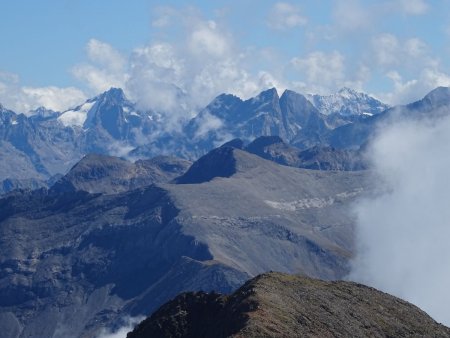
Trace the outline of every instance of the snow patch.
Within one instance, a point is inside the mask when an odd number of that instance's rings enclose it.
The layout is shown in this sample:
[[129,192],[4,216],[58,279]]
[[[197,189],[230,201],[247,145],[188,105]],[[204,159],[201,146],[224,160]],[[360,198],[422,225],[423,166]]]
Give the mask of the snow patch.
[[58,119],[65,127],[72,126],[77,126],[82,127],[86,121],[87,117],[89,111],[95,103],[95,101],[90,101],[92,102],[87,102],[80,106],[72,110],[69,110],[61,114],[58,118]]

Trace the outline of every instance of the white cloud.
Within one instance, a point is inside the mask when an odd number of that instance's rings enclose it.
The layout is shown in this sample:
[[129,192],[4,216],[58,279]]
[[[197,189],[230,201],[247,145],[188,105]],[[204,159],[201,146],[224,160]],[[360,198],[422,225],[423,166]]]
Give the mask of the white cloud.
[[[127,74],[121,76],[120,67],[116,67],[119,71],[119,77],[126,78],[124,89],[131,99],[137,102],[142,109],[151,109],[160,112],[166,121],[166,127],[170,130],[177,129],[180,125],[180,121],[190,117],[200,109],[207,105],[214,97],[224,92],[234,94],[245,98],[256,94],[268,85],[279,83],[271,73],[261,72],[254,74],[248,71],[248,65],[255,54],[247,53],[236,47],[230,34],[221,25],[214,21],[201,19],[196,16],[186,17],[177,16],[181,21],[180,37],[176,44],[167,42],[155,42],[143,47],[136,48],[130,55]],[[107,74],[116,78],[114,71]]]
[[439,59],[433,58],[429,47],[423,40],[416,38],[412,38],[401,40],[393,34],[385,33],[375,36],[372,40],[372,59],[368,61],[385,74],[386,78],[392,81],[393,87],[391,90],[376,95],[384,101],[391,104],[405,104],[416,100],[438,86],[450,86],[450,76],[444,71]]
[[154,17],[151,23],[153,27],[158,28],[165,28],[171,25],[173,18],[176,14],[176,12],[172,7],[166,6],[159,6],[153,10],[153,15]]
[[401,62],[400,55],[399,55],[402,51],[399,40],[393,34],[385,33],[377,36],[373,38],[372,42],[372,46],[377,63],[382,66],[389,66]]
[[373,9],[370,9],[359,0],[335,0],[335,6],[333,10],[333,15],[336,27],[346,31],[353,31],[357,30],[359,33],[362,28],[370,27],[373,21],[374,17]]
[[128,332],[131,332],[137,324],[138,324],[146,318],[144,317],[129,317],[123,320],[124,324],[125,323],[122,327],[117,330],[102,329],[100,333],[95,337],[97,338],[126,338]]
[[429,6],[425,0],[398,0],[398,5],[401,11],[407,14],[414,15],[420,15],[425,14],[428,10]]
[[225,33],[219,30],[216,22],[211,20],[210,21],[202,22],[197,23],[197,27],[193,29],[188,38],[188,43],[191,53],[199,55],[206,54],[213,57],[222,57],[226,55],[230,50],[230,41],[228,41]]
[[128,77],[126,68],[127,64],[126,58],[123,56],[110,45],[95,39],[91,39],[87,44],[86,49],[87,55],[89,59],[89,63],[77,65],[71,70],[75,77],[82,81],[92,89],[95,94],[105,91],[112,87],[124,87]]
[[450,314],[447,307],[450,302],[450,272],[448,268],[450,261],[448,242],[450,235],[450,210],[447,205],[450,198],[450,183],[448,177],[450,142],[450,116],[434,121],[402,121],[392,122],[384,127],[374,142],[370,153],[374,164],[375,174],[379,186],[383,183],[385,192],[374,198],[367,199],[359,203],[356,209],[358,222],[357,229],[357,254],[353,266],[351,278],[403,298],[419,306],[437,320],[450,326]]
[[195,137],[196,138],[200,138],[204,137],[207,133],[211,131],[220,129],[223,125],[223,122],[217,117],[210,114],[210,113],[206,111],[199,117],[201,118],[196,121],[199,123],[199,127],[196,132]]
[[180,110],[180,97],[182,93],[181,88],[184,69],[184,61],[177,56],[175,48],[171,45],[166,43],[157,43],[152,45],[135,49],[130,58],[130,71],[126,85],[126,89],[134,100],[144,109],[151,109],[164,112]]
[[25,87],[21,85],[19,77],[15,74],[2,72],[0,75],[0,103],[16,112],[28,114],[30,110],[36,109],[41,106],[57,111],[63,111],[84,101],[86,98],[85,94],[79,89],[72,87],[68,87],[62,88],[53,86],[41,87]]
[[28,102],[29,109],[32,109],[41,106],[57,111],[63,111],[71,107],[74,107],[87,99],[84,93],[76,87],[69,87],[63,88],[52,86],[46,87],[23,87],[22,91],[29,101]]
[[339,84],[343,83],[346,77],[345,70],[345,58],[340,52],[334,51],[328,54],[320,51],[315,51],[302,58],[300,57],[292,58],[291,62],[294,68],[304,76],[305,84],[307,87],[318,92],[322,92],[339,87]]
[[450,87],[450,75],[441,71],[436,67],[431,66],[423,69],[415,78],[404,80],[400,73],[396,71],[389,71],[386,75],[393,83],[393,90],[389,92],[377,94],[378,97],[385,102],[393,105],[402,104],[406,104],[417,100],[417,99],[422,97],[435,88],[441,86],[446,87]]
[[306,25],[308,21],[306,17],[301,14],[300,8],[290,3],[284,2],[278,2],[270,9],[268,21],[268,26],[273,29],[280,30],[285,30]]
[[86,48],[88,56],[90,60],[101,65],[106,65],[110,69],[114,71],[122,71],[124,68],[126,62],[123,56],[110,45],[104,42],[95,39],[91,39],[87,44]]
[[217,22],[210,20],[203,20],[197,16],[184,16],[171,13],[176,16],[180,26],[180,37],[176,44],[168,42],[156,42],[135,49],[130,55],[125,87],[126,93],[144,109],[151,109],[161,112],[168,121],[169,128],[176,128],[180,120],[192,117],[192,114],[205,106],[216,96],[224,92],[234,94],[244,98],[254,95],[268,86],[281,85],[280,81],[270,72],[257,72],[253,73],[248,70],[255,54],[244,51],[237,47],[228,31]]
[[405,41],[404,47],[407,54],[412,57],[417,58],[424,56],[427,53],[428,47],[425,42],[417,38],[411,38]]
[[390,67],[394,65],[411,66],[416,69],[418,63],[430,62],[433,60],[428,56],[429,48],[425,42],[418,38],[411,38],[400,41],[395,35],[388,33],[383,33],[376,36],[372,39],[372,49],[376,64],[382,67]]

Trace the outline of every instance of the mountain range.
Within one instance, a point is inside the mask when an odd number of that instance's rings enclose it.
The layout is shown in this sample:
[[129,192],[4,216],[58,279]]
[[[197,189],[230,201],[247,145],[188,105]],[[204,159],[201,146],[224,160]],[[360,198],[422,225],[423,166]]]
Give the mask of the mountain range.
[[[326,98],[312,99],[288,90],[279,97],[276,90],[270,89],[249,100],[242,100],[232,95],[221,95],[194,117],[181,123],[178,129],[167,130],[163,114],[139,111],[120,89],[112,89],[75,108],[61,113],[38,108],[30,117],[0,107],[0,171],[4,195],[0,199],[0,328],[11,338],[36,337],[96,337],[103,327],[118,328],[128,317],[147,316],[181,292],[192,291],[231,293],[251,278],[271,270],[329,280],[341,279],[348,274],[355,247],[355,219],[350,210],[356,199],[378,192],[364,152],[376,130],[396,118],[412,117],[419,119],[447,115],[450,107],[450,88],[437,88],[419,101],[400,107],[388,107],[364,94],[353,93],[362,101],[349,110],[320,110]],[[340,93],[343,98],[351,96],[349,89]]]
[[[328,97],[312,97],[310,102],[305,96],[288,90],[280,97],[274,88],[265,91],[253,98],[244,101],[235,96],[224,94],[219,96],[193,118],[180,121],[176,127],[168,128],[164,115],[149,111],[143,111],[127,99],[121,89],[114,88],[65,112],[56,112],[40,107],[28,116],[16,113],[0,106],[0,194],[17,188],[26,189],[49,186],[65,173],[86,154],[93,153],[124,157],[130,159],[146,159],[161,155],[177,156],[190,160],[194,160],[230,139],[239,138],[248,143],[260,136],[279,136],[288,144],[292,144],[301,149],[325,145],[324,138],[339,125],[352,123],[380,113],[387,106],[367,95],[347,89]],[[346,110],[334,102],[339,98],[347,106]]]
[[114,88],[85,102],[74,108],[63,112],[55,112],[41,107],[28,115],[18,114],[0,105],[0,194],[16,189],[31,189],[50,186],[85,155],[92,153],[122,157],[133,160],[150,158],[161,155],[175,156],[193,161],[219,145],[238,137],[246,144],[261,136],[278,136],[287,144],[301,150],[316,148],[313,152],[324,148],[356,151],[367,144],[377,127],[394,116],[404,114],[418,118],[432,114],[447,114],[450,98],[449,88],[440,87],[432,91],[421,100],[404,106],[390,107],[368,95],[345,88],[330,96],[304,95],[288,90],[279,97],[277,91],[273,88],[245,101],[235,96],[227,94],[220,95],[194,117],[178,121],[175,126],[167,121],[167,115],[151,111],[143,111],[127,99],[121,89]]
[[49,189],[10,192],[0,202],[0,327],[7,328],[13,337],[94,337],[102,327],[116,325],[126,316],[138,316],[150,314],[162,304],[181,292],[196,290],[230,292],[255,275],[271,270],[305,274],[324,279],[340,279],[349,272],[349,260],[353,251],[353,219],[348,209],[354,199],[371,191],[372,187],[366,171],[324,171],[295,168],[269,161],[244,150],[226,145],[213,150],[195,162],[179,177],[171,178],[188,168],[186,161],[167,158],[133,163],[103,156],[86,156]]

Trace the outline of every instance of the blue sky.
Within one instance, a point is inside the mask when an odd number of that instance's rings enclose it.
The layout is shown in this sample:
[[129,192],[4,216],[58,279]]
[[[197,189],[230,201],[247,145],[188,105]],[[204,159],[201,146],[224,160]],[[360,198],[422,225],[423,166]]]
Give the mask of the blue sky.
[[[59,110],[72,106],[113,86],[123,87],[128,96],[146,108],[169,110],[184,106],[194,111],[222,92],[230,92],[245,98],[254,95],[265,88],[274,86],[281,91],[288,88],[304,93],[332,93],[345,86],[368,92],[389,103],[404,103],[419,98],[438,85],[450,85],[450,0],[319,0],[313,1],[217,0],[213,1],[85,0],[1,0],[0,7],[2,18],[0,22],[0,102],[6,106],[24,112],[42,105]],[[183,103],[179,101],[179,91],[183,92]]]

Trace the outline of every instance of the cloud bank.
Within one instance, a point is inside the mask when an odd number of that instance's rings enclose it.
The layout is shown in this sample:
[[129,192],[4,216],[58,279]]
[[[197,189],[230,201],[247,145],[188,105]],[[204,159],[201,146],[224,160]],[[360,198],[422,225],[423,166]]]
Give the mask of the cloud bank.
[[450,313],[447,308],[450,303],[450,251],[449,247],[450,233],[450,182],[449,178],[450,159],[448,155],[450,151],[450,116],[433,121],[429,120],[394,122],[384,128],[374,142],[370,153],[374,165],[376,182],[383,182],[384,192],[377,197],[362,201],[357,205],[356,212],[358,221],[357,230],[357,254],[353,264],[351,279],[370,285],[405,299],[420,307],[438,321],[450,326]]
[[15,74],[4,72],[0,72],[0,103],[6,107],[19,113],[23,113],[27,114],[30,110],[35,109],[42,106],[55,111],[60,111],[72,106],[76,105],[88,99],[82,90],[74,87],[67,87],[63,88],[54,86],[40,87],[21,86],[19,77]]
[[[219,7],[209,12],[200,7],[153,6],[150,13],[149,38],[146,43],[124,51],[93,36],[85,45],[85,60],[74,65],[70,72],[79,82],[79,88],[50,86],[36,87],[22,85],[16,74],[0,73],[0,103],[23,113],[42,105],[55,110],[65,110],[112,87],[121,87],[140,108],[157,110],[174,124],[177,120],[191,117],[221,93],[231,93],[245,99],[275,85],[280,92],[287,88],[304,93],[330,94],[345,86],[368,92],[390,105],[409,103],[438,86],[450,86],[450,76],[447,59],[436,50],[436,41],[448,39],[445,28],[428,33],[421,28],[443,5],[424,0],[392,0],[374,1],[352,0],[330,0],[327,5],[281,1],[252,7],[248,1],[238,5]],[[245,26],[242,15],[250,8],[254,12],[251,18],[245,17]],[[403,26],[411,28],[407,31],[397,28]]]

